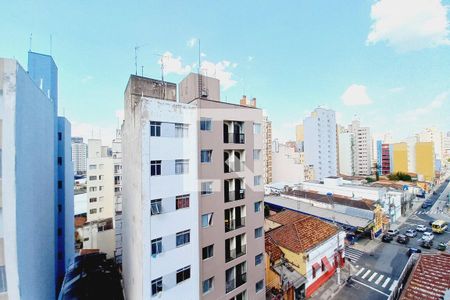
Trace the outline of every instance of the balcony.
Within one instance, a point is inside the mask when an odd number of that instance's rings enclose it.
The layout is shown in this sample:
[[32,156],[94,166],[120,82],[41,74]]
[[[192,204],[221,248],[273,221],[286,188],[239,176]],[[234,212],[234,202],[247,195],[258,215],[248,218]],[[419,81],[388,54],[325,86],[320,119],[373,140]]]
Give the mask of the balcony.
[[228,293],[242,285],[246,283],[247,278],[246,277],[246,273],[242,273],[244,274],[237,275],[236,279],[233,279],[226,281],[226,293]]
[[229,232],[240,228],[245,226],[245,217],[241,217],[241,218],[234,220],[225,220],[225,232]]
[[230,202],[244,199],[245,197],[245,190],[243,189],[235,191],[231,191],[227,193],[225,193],[225,202]]
[[245,134],[243,133],[230,133],[224,132],[224,143],[245,144]]
[[225,173],[238,172],[244,171],[245,166],[245,162],[243,161],[235,161],[233,162],[227,163],[226,161],[224,164],[224,171]]
[[226,261],[227,263],[241,256],[246,254],[246,245],[241,245],[240,248],[232,249],[228,251],[227,252],[225,256],[226,256]]

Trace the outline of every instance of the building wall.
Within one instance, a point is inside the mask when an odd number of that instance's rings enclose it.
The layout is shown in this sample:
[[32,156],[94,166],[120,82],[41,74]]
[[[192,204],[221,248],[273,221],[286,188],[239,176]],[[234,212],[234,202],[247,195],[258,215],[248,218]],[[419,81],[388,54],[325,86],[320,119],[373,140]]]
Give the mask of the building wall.
[[297,125],[296,126],[296,142],[303,142],[304,140],[304,128],[303,124],[299,124]]
[[319,108],[318,108],[310,115],[312,116],[306,118],[303,123],[304,127],[304,141],[305,163],[308,165],[313,165],[315,178],[319,180],[329,176],[337,176],[337,155],[336,150],[337,144],[335,111]]
[[273,142],[278,144],[273,150],[273,169],[272,182],[278,182],[299,183],[305,180],[304,171],[304,165],[300,163],[300,152],[296,152],[295,148],[286,146],[285,144],[279,144],[277,140]]
[[0,70],[5,79],[2,83],[3,96],[0,96],[2,109],[3,130],[2,135],[2,174],[3,226],[5,252],[6,272],[9,299],[55,299],[55,252],[56,248],[55,233],[55,183],[56,173],[55,132],[56,122],[54,104],[32,81],[25,70],[14,60],[0,60]]
[[349,124],[349,131],[353,133],[354,139],[354,164],[355,174],[360,176],[371,175],[372,173],[372,141],[370,129],[369,127],[361,127],[359,120],[354,120],[350,126]]
[[416,173],[416,155],[415,148],[417,141],[418,141],[416,136],[410,136],[412,137],[407,137],[404,142],[406,143],[407,147],[407,152],[408,168],[408,172],[412,173]]
[[220,101],[220,83],[218,79],[210,77],[204,75],[200,75],[202,95],[199,95],[199,74],[195,73],[191,73],[183,79],[179,84],[179,92],[180,102],[187,103],[202,96],[205,96],[205,98],[213,100]]
[[393,154],[393,171],[394,173],[399,172],[407,173],[408,171],[408,148],[406,143],[396,143],[392,145]]
[[436,157],[436,159],[441,159],[442,157],[443,149],[443,142],[442,144],[443,135],[441,131],[440,131],[435,127],[431,127],[429,128],[425,128],[423,131],[418,134],[418,138],[420,142],[433,142],[434,146],[434,150]]
[[416,171],[419,177],[420,181],[422,176],[424,181],[433,182],[435,177],[435,161],[434,146],[433,142],[417,142],[416,145]]
[[344,133],[339,133],[339,164],[340,174],[344,175],[351,176],[355,175],[353,158],[354,154],[354,138],[353,133],[348,132]]
[[87,144],[86,144],[81,141],[82,142],[72,142],[72,159],[74,167],[74,173],[77,174],[85,174],[87,170]]
[[264,116],[263,125],[263,147],[264,169],[264,183],[267,184],[271,183],[273,181],[272,176],[273,178],[273,169],[272,142],[272,123],[268,118],[267,116]]

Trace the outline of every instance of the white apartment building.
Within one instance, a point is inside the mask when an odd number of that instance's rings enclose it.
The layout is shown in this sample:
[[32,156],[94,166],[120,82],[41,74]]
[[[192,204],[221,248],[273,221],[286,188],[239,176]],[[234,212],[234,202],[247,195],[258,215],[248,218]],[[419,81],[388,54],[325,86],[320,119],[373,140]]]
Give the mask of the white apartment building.
[[[159,95],[172,95],[176,85],[147,78],[131,75],[125,94],[125,120],[122,133],[123,146],[122,260],[125,296],[131,299],[265,299],[264,276],[264,264],[255,264],[256,257],[264,253],[263,217],[263,161],[261,152],[255,157],[254,149],[261,150],[263,146],[261,125],[263,120],[261,110],[254,107],[226,103],[204,97],[191,99],[185,97],[179,102],[174,99],[163,98]],[[169,89],[162,93],[159,89]]]
[[305,118],[303,123],[304,127],[304,151],[305,165],[313,165],[315,179],[319,180],[323,180],[325,177],[337,175],[337,137],[335,111],[318,107],[314,110],[309,117]]
[[273,163],[272,172],[272,178],[274,183],[282,182],[286,183],[295,184],[305,181],[305,166],[301,163],[300,152],[296,152],[294,147],[290,147],[285,144],[280,143],[276,139],[272,144],[272,159]]
[[122,145],[121,130],[117,128],[116,133],[116,138],[112,142],[112,155],[114,167],[114,194],[115,216],[114,222],[115,238],[115,254],[116,262],[120,264],[122,257]]
[[267,184],[272,182],[273,180],[273,174],[272,168],[273,170],[272,151],[272,123],[268,118],[268,116],[264,116],[263,125],[263,143],[264,143],[263,147],[264,169],[264,183]]
[[408,172],[415,173],[416,173],[416,144],[418,141],[418,137],[416,136],[411,136],[404,139],[404,141],[407,146],[407,152],[408,168]]
[[355,175],[363,176],[372,174],[372,141],[370,129],[369,127],[361,127],[359,120],[353,120],[351,124],[348,127],[348,131],[353,133],[354,147],[354,152],[353,156],[354,164],[354,169]]
[[86,174],[87,166],[87,144],[83,142],[83,138],[81,137],[72,137],[72,146],[71,144],[72,152],[72,157],[74,173],[76,175],[82,175]]
[[354,134],[351,132],[341,132],[338,139],[339,141],[339,170],[340,174],[348,176],[355,176],[354,159]]

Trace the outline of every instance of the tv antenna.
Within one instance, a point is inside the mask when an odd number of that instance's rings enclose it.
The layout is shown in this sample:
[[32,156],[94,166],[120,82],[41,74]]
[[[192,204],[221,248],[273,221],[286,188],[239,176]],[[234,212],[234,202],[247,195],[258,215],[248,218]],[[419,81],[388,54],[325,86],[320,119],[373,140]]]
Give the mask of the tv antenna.
[[148,45],[150,44],[144,44],[140,45],[136,45],[134,48],[135,60],[135,75],[138,75],[138,50],[143,47]]

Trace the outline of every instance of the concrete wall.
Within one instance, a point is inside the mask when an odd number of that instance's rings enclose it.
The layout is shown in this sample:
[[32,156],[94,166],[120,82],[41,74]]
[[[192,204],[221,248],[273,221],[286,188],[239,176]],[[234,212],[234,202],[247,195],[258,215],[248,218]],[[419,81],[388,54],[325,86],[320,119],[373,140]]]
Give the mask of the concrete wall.
[[272,182],[280,182],[299,183],[305,180],[304,171],[304,165],[300,163],[300,153],[295,151],[295,149],[287,146],[283,144],[278,144],[277,151],[273,150],[272,153],[272,160],[273,164],[272,171]]
[[407,173],[408,171],[408,148],[406,143],[396,143],[392,145],[393,154],[393,171],[394,173],[399,172]]
[[355,175],[353,158],[354,154],[353,147],[353,133],[346,132],[348,133],[339,133],[339,166],[340,174],[350,176]]

